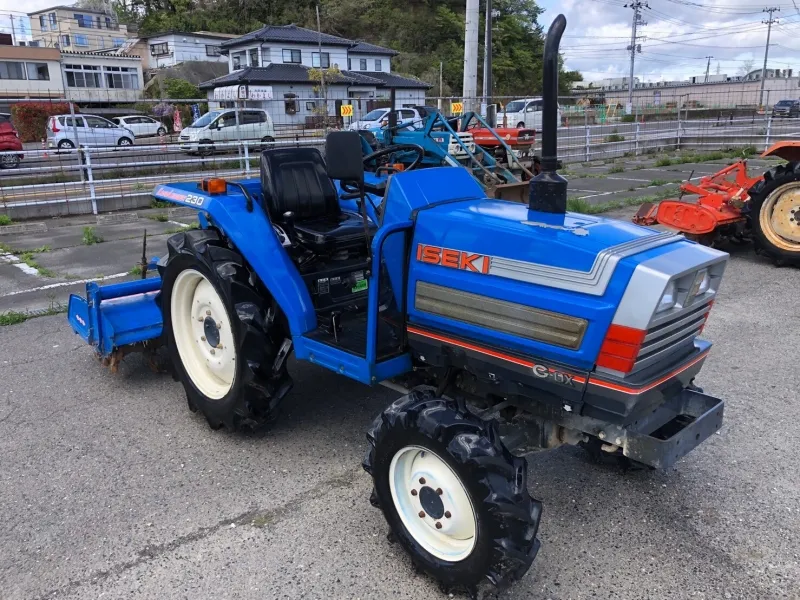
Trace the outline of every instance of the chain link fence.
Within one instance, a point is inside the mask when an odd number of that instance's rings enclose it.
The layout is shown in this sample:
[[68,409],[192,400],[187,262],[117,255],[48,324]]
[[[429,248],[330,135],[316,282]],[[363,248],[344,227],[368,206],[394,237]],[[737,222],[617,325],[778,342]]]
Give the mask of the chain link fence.
[[[181,100],[142,100],[126,103],[71,103],[55,99],[6,100],[12,123],[23,137],[13,145],[2,128],[4,117],[0,112],[0,166],[0,214],[22,219],[127,210],[150,206],[152,188],[159,183],[196,180],[213,176],[238,178],[258,176],[260,151],[266,148],[308,146],[322,148],[327,130],[344,128],[368,129],[380,134],[388,125],[389,98],[353,97],[303,97],[289,94],[271,100],[214,102],[204,98]],[[558,155],[564,163],[587,162],[683,150],[711,150],[753,147],[760,151],[776,141],[800,138],[800,108],[781,113],[772,107],[780,100],[797,98],[797,80],[786,80],[784,89],[766,89],[764,106],[758,104],[759,89],[695,90],[699,86],[671,89],[635,89],[634,103],[628,108],[626,90],[584,90],[559,98]],[[534,94],[527,98],[495,97],[488,99],[440,98],[398,94],[395,100],[398,124],[423,131],[424,121],[415,107],[424,104],[452,117],[471,110],[485,114],[499,128],[523,128],[536,130],[536,152],[540,143],[542,124],[542,100]],[[15,123],[14,103],[41,103],[45,117],[34,123]]]

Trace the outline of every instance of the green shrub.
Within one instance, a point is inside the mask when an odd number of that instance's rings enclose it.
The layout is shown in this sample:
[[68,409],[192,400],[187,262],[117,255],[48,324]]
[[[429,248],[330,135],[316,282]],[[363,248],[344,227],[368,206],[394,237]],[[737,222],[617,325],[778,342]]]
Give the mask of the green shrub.
[[12,220],[8,215],[4,214],[0,214],[0,226],[4,226],[12,224]]
[[92,245],[104,242],[103,241],[103,238],[98,235],[94,227],[89,226],[83,228],[82,243],[85,245]]

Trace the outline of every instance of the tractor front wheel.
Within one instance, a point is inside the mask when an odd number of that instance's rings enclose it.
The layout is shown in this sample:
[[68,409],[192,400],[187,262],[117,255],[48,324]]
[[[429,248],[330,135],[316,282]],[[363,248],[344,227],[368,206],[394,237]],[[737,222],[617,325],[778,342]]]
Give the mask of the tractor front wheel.
[[364,462],[364,469],[372,475],[374,484],[373,503],[381,508],[394,536],[410,555],[416,565],[439,581],[445,588],[474,590],[485,579],[497,585],[505,585],[523,576],[532,563],[540,545],[536,537],[542,504],[530,497],[527,488],[527,465],[525,459],[515,457],[503,446],[494,424],[481,420],[453,401],[436,396],[434,390],[415,390],[395,402],[376,419],[368,434],[370,446]]
[[765,173],[764,178],[750,190],[751,204],[750,212],[753,229],[753,235],[757,250],[771,258],[777,265],[792,264],[800,264],[800,162],[796,161],[776,167]]
[[[279,350],[284,339],[269,302],[255,290],[241,255],[228,248],[215,230],[194,230],[177,234],[168,240],[168,256],[164,265],[158,266],[163,280],[161,302],[166,340],[176,377],[184,385],[190,409],[202,412],[213,429],[225,426],[232,430],[244,427],[257,427],[274,419],[278,403],[292,386],[285,368],[285,353]],[[280,353],[282,364],[275,364]]]

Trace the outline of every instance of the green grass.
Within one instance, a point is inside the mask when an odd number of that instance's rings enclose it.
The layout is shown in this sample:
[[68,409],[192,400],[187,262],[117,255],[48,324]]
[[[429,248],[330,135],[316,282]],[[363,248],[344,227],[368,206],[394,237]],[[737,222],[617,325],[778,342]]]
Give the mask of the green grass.
[[156,221],[161,222],[165,222],[169,220],[168,214],[160,213],[159,214],[151,215],[147,215],[147,218]]
[[128,274],[134,276],[138,276],[142,274],[142,268],[141,264],[136,263],[134,267],[129,270]]
[[604,142],[607,143],[621,142],[625,141],[625,137],[617,133],[613,133],[609,135],[604,137]]
[[34,257],[34,251],[26,251],[18,254],[19,260],[32,268],[37,269],[41,276],[51,278],[56,276],[55,272],[45,267],[43,267],[37,263]]
[[68,308],[64,305],[51,301],[49,308],[43,311],[38,311],[33,313],[29,312],[9,311],[0,314],[0,327],[5,326],[17,325],[30,319],[43,316],[50,316],[65,313]]
[[673,164],[673,160],[669,158],[666,157],[658,159],[655,163],[655,167],[665,167],[670,166]]
[[155,199],[153,199],[150,204],[151,209],[152,208],[169,208],[175,206],[175,205],[169,202],[166,202]]
[[91,226],[83,227],[82,243],[85,245],[91,245],[98,244],[103,242],[103,238],[98,235],[95,228]]
[[673,195],[671,190],[664,191],[650,195],[619,199],[599,204],[591,204],[584,199],[576,198],[568,199],[567,208],[570,211],[585,214],[598,214],[614,210],[632,206],[638,206],[646,202],[657,202]]
[[181,227],[177,227],[166,230],[164,234],[173,234],[182,232],[195,229],[199,229],[200,227],[199,223],[194,223]]
[[648,181],[647,187],[654,187],[666,185],[673,182],[663,179],[654,179],[649,182]]
[[0,214],[0,226],[6,226],[12,224],[12,220],[8,215],[4,214]]
[[613,167],[606,173],[609,174],[613,174],[622,173],[625,171],[624,167],[623,167],[619,165]]

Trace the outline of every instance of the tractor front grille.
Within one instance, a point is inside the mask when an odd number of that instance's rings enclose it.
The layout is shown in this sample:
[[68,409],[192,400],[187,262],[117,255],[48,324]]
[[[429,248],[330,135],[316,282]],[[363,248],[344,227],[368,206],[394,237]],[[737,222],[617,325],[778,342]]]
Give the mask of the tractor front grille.
[[675,315],[668,320],[648,329],[638,355],[632,372],[636,372],[646,368],[672,354],[684,348],[692,347],[693,341],[701,332],[712,304],[712,299],[689,307]]

